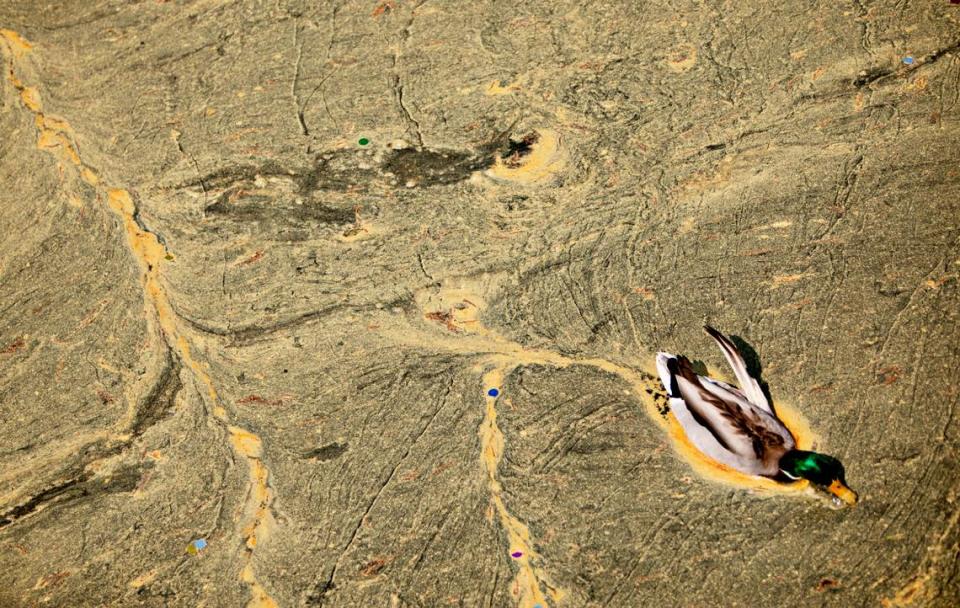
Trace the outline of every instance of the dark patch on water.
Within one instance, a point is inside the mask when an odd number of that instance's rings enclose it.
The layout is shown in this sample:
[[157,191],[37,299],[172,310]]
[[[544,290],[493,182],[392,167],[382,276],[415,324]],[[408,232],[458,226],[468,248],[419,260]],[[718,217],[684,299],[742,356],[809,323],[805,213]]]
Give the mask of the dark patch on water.
[[282,220],[286,223],[311,222],[326,224],[345,225],[354,222],[356,215],[354,206],[336,206],[304,200],[300,205],[291,201],[265,194],[251,194],[246,192],[243,187],[235,187],[224,192],[211,204],[204,209],[205,213],[214,216],[223,216],[240,221],[268,220],[273,219]]
[[878,67],[874,67],[867,70],[862,71],[852,83],[855,87],[860,88],[877,80],[893,73],[893,71],[887,68]]
[[315,459],[321,462],[325,462],[342,456],[348,450],[348,443],[341,444],[335,442],[303,453],[302,458],[307,459]]
[[523,162],[523,158],[529,155],[532,151],[532,149],[539,139],[539,134],[536,132],[531,132],[524,136],[518,140],[510,139],[508,149],[500,156],[508,167],[517,167]]
[[478,154],[448,150],[420,150],[406,148],[390,152],[382,165],[383,172],[392,175],[398,186],[403,186],[411,182],[419,187],[441,184],[449,184],[467,180],[476,171],[489,168],[494,163],[490,154]]

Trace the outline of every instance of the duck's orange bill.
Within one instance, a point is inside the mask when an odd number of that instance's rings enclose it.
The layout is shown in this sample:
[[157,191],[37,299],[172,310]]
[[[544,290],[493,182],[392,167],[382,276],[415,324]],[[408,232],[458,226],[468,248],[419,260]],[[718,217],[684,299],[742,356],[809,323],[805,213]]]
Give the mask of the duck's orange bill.
[[834,480],[828,488],[828,491],[848,505],[852,506],[857,503],[858,498],[857,494],[845,485],[840,480]]

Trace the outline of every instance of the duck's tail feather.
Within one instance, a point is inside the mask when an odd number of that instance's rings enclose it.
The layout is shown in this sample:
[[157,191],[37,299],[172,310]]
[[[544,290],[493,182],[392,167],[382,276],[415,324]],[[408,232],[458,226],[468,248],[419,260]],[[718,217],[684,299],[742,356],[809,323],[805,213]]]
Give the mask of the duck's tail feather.
[[679,373],[679,362],[677,356],[664,352],[658,352],[656,356],[656,367],[662,383],[670,398],[679,398],[680,394],[675,375]]

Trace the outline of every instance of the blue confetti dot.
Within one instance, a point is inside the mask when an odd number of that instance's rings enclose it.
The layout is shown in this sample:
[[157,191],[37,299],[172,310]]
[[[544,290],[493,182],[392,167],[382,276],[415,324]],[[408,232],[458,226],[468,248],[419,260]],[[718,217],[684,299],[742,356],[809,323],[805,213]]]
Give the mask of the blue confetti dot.
[[903,63],[909,65],[910,65],[914,63],[914,58],[910,56],[908,56],[903,59]]
[[205,539],[197,539],[190,542],[186,549],[186,552],[192,555],[199,555],[202,550],[207,547],[207,543]]
[[496,388],[493,388],[489,389],[487,394],[491,397],[497,397],[499,394],[499,390]]

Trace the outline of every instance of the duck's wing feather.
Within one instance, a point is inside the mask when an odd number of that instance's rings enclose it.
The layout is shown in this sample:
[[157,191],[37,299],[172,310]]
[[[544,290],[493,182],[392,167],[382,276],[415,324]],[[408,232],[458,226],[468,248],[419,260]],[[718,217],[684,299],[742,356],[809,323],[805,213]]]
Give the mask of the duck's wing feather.
[[674,360],[673,376],[681,397],[687,405],[696,421],[710,430],[720,444],[730,451],[740,455],[760,457],[762,448],[755,440],[750,428],[743,422],[743,409],[738,404],[729,402],[719,398],[705,388],[693,370],[687,357],[680,356]]
[[749,398],[744,393],[744,392],[737,387],[711,377],[703,376],[699,376],[702,382],[706,382],[715,387],[722,389],[728,393],[734,395],[741,400],[749,402]]
[[705,428],[716,444],[728,454],[711,454],[695,441],[698,447],[714,458],[747,473],[765,475],[776,475],[780,456],[793,446],[793,438],[778,420],[737,395],[695,374],[687,357],[679,356],[663,361],[670,375],[670,391],[672,397],[677,397],[682,401],[691,418],[683,429],[694,440],[692,430],[701,437]]
[[703,327],[710,336],[714,338],[719,345],[732,369],[743,392],[750,402],[769,413],[773,414],[772,409],[758,381],[749,374],[746,363],[736,346],[724,335],[710,326]]
[[728,403],[733,402],[738,406],[752,426],[779,435],[785,447],[790,450],[795,447],[795,440],[792,434],[776,416],[764,409],[758,407],[746,398],[742,391],[724,382],[706,376],[696,376],[700,381],[702,387],[723,402]]

